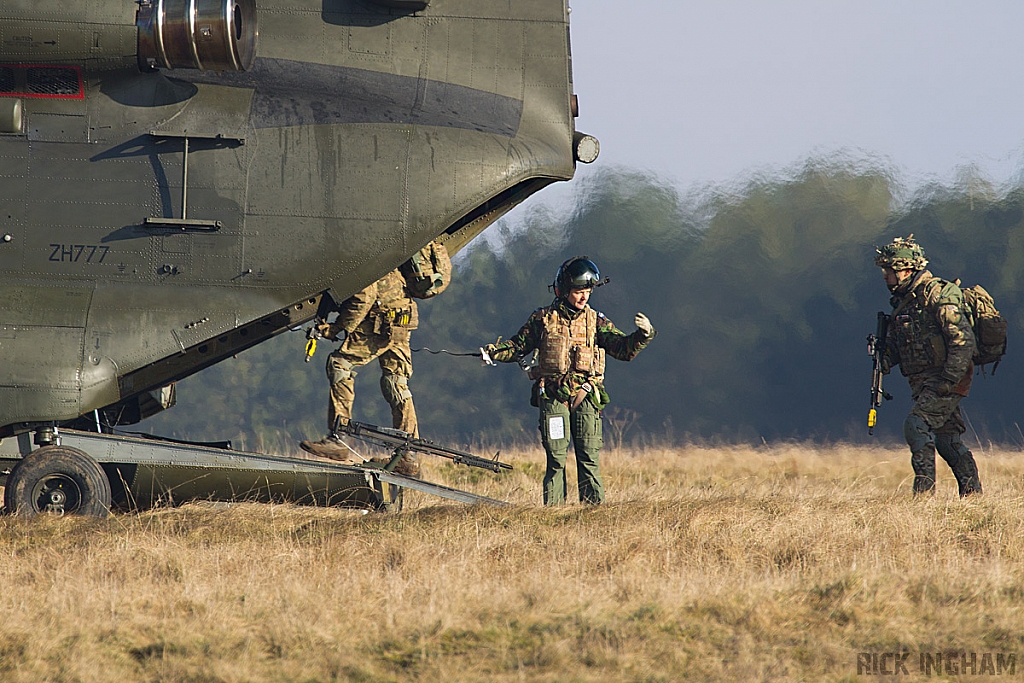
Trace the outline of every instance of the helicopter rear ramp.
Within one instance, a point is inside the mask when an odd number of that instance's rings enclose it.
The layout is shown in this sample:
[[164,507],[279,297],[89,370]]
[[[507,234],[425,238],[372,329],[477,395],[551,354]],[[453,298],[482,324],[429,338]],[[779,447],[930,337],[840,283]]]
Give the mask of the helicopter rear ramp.
[[[227,502],[287,502],[306,505],[384,510],[395,509],[400,503],[402,490],[409,489],[467,504],[508,505],[498,500],[390,472],[369,463],[361,466],[248,452],[132,436],[60,430],[60,444],[34,448],[30,434],[0,441],[0,472],[8,489],[18,480],[21,492],[4,495],[9,511],[75,513],[77,504],[88,498],[89,460],[98,465],[109,484],[109,508],[127,510],[144,509],[159,505],[173,505],[196,500]],[[19,477],[18,467],[31,474]],[[21,497],[13,502],[12,495]]]

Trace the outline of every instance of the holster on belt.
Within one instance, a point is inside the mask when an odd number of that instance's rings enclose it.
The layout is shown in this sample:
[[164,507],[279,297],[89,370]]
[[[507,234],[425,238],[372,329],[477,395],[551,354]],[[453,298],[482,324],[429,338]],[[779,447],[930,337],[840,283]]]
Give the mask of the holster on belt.
[[572,411],[576,410],[594,388],[589,382],[585,382],[577,391],[573,399],[570,409]]

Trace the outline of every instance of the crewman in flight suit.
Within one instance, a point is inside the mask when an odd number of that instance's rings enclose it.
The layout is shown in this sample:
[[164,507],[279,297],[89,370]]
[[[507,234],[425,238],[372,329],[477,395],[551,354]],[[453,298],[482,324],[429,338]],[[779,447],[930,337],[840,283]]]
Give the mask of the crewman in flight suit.
[[599,454],[602,444],[601,410],[610,402],[604,387],[605,354],[622,361],[632,360],[657,334],[643,312],[635,315],[636,332],[626,335],[603,314],[591,308],[588,303],[594,287],[603,285],[598,267],[584,255],[566,260],[558,270],[552,287],[557,298],[548,306],[537,309],[514,337],[502,342],[485,346],[482,350],[494,361],[514,363],[537,349],[537,363],[529,372],[534,381],[530,403],[540,410],[539,427],[547,461],[543,485],[544,505],[564,504],[566,497],[565,465],[571,436],[577,464],[579,501],[588,504],[599,504],[604,501],[605,493],[599,470]]

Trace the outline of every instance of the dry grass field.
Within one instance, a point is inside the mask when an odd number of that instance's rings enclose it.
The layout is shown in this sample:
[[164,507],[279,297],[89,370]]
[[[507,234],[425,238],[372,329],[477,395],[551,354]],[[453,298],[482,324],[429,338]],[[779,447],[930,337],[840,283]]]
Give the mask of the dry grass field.
[[609,502],[600,508],[540,507],[541,451],[504,455],[517,469],[501,476],[427,461],[425,478],[511,501],[512,508],[468,507],[411,492],[401,513],[377,514],[276,505],[190,506],[94,519],[0,517],[0,677],[5,683],[147,681],[164,683],[382,681],[824,681],[1024,678],[1024,551],[1024,457],[1010,451],[977,454],[986,494],[962,502],[943,463],[935,497],[911,497],[909,457],[903,449],[776,447],[605,452],[604,466]]

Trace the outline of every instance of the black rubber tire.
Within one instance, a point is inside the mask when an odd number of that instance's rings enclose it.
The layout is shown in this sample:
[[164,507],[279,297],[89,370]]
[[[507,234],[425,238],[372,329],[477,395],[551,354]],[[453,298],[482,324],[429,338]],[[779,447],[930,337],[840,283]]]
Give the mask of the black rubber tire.
[[39,514],[50,513],[84,516],[103,517],[109,514],[111,499],[111,490],[108,478],[98,463],[83,451],[74,448],[50,445],[37,449],[22,459],[14,468],[8,478],[4,493],[4,502],[7,513],[31,517]]

